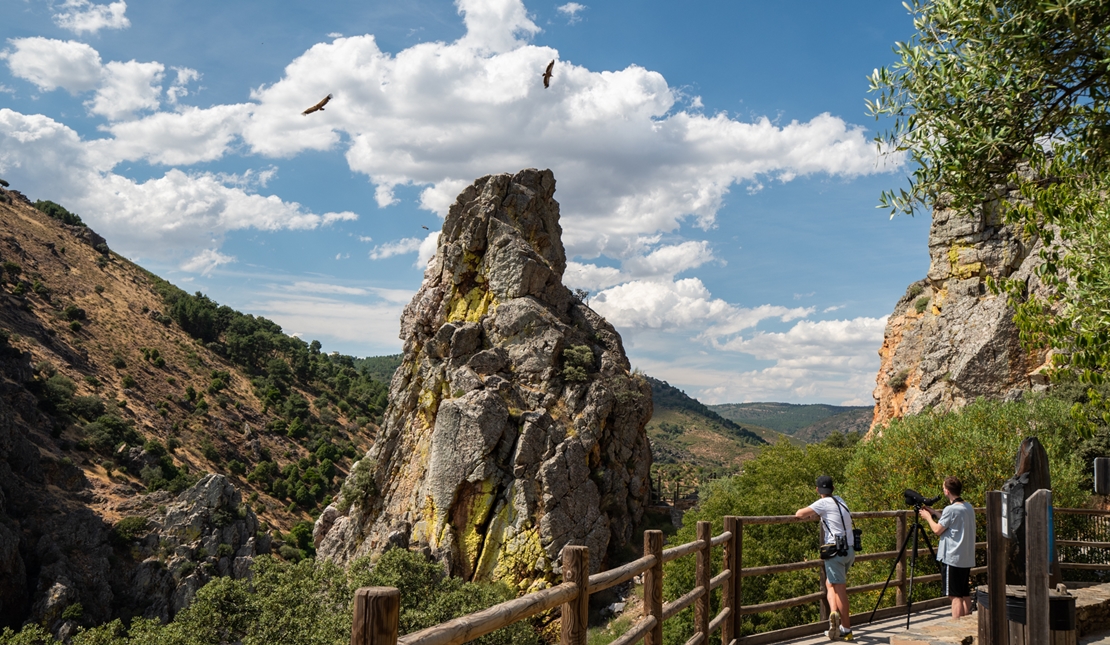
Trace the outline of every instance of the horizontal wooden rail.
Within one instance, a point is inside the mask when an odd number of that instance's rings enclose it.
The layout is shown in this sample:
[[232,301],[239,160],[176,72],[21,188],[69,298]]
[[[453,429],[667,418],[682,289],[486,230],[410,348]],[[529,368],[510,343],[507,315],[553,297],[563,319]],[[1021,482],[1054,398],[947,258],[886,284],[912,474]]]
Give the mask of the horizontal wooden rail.
[[699,598],[706,593],[706,588],[699,586],[677,599],[664,605],[662,612],[664,621],[672,617],[681,611],[689,607]]
[[705,547],[701,541],[695,541],[667,549],[663,551],[662,558],[663,564],[682,557],[696,552]]
[[717,631],[724,622],[726,620],[731,616],[731,608],[725,607],[711,620],[709,627],[709,633],[712,634]]
[[652,555],[648,555],[617,568],[591,575],[589,579],[589,594],[593,594],[620,584],[642,573],[655,566],[656,558]]
[[559,606],[576,598],[578,592],[576,584],[568,582],[464,616],[401,637],[397,640],[398,645],[458,645],[485,635],[514,623]]
[[741,577],[747,577],[791,572],[808,569],[817,569],[824,565],[821,560],[810,560],[808,561],[771,565],[757,567],[743,568],[741,571]]
[[719,546],[730,540],[732,536],[731,532],[725,530],[725,532],[712,538],[711,541],[711,547]]
[[1110,570],[1110,563],[1085,563],[1063,562],[1059,562],[1061,569],[1080,570]]
[[698,632],[684,643],[684,645],[703,645],[706,641],[705,636],[702,632]]
[[1055,542],[1058,546],[1095,548],[1110,549],[1110,542],[1100,542],[1076,540],[1056,540]]
[[1094,516],[1110,517],[1110,510],[1083,509],[1073,508],[1054,508],[1052,509],[1054,514],[1078,514]]
[[713,577],[710,582],[710,591],[714,590],[720,587],[723,583],[731,578],[731,571],[725,570]]
[[630,645],[639,641],[649,631],[655,626],[657,622],[656,618],[652,616],[648,616],[635,623],[625,634],[611,642],[610,645]]
[[824,591],[788,599],[753,605],[742,606],[740,610],[740,614],[745,615],[790,608],[801,605],[819,601],[827,595]]

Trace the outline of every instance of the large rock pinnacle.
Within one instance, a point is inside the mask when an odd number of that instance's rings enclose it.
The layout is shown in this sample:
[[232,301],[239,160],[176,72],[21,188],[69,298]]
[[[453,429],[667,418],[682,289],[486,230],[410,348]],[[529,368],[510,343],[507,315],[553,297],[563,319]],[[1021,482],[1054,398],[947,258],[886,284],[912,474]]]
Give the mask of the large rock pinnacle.
[[[1042,293],[1045,288],[1036,275],[1040,246],[1031,246],[1015,226],[1002,223],[999,202],[991,202],[969,212],[952,209],[943,200],[934,210],[929,239],[930,269],[925,279],[911,284],[888,320],[880,353],[881,364],[873,394],[876,404],[872,427],[873,433],[894,418],[921,413],[927,409],[948,410],[958,408],[980,397],[991,399],[1012,399],[1047,379],[1039,373],[1047,358],[1044,352],[1027,353],[1023,348],[1006,296],[993,294],[987,286],[987,279],[1014,278],[1024,280],[1030,292]],[[1020,199],[1015,190],[1004,198]]]
[[529,169],[515,174],[487,175],[463,191],[450,209],[422,287],[405,310],[400,324],[405,356],[393,379],[381,437],[348,478],[338,507],[330,507],[317,522],[315,535],[320,555],[341,562],[397,544],[426,545],[454,574],[469,579],[503,579],[523,589],[555,579],[562,547],[571,544],[590,546],[592,570],[599,570],[609,547],[629,541],[650,495],[650,451],[644,428],[652,413],[651,389],[644,379],[632,373],[618,333],[560,283],[566,264],[552,172]]

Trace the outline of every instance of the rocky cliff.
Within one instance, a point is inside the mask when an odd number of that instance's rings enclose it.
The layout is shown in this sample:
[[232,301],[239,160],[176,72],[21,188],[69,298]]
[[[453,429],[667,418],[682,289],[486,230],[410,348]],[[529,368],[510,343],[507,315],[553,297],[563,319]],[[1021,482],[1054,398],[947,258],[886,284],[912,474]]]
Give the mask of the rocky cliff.
[[972,212],[956,211],[942,202],[934,211],[929,239],[930,269],[925,279],[911,284],[889,318],[880,352],[881,364],[873,394],[876,402],[871,430],[895,418],[919,413],[928,408],[955,409],[982,396],[989,399],[1017,398],[1025,390],[1044,382],[1037,369],[1045,362],[1044,354],[1030,354],[1022,349],[1013,316],[1004,296],[992,294],[986,287],[987,278],[1011,277],[1023,280],[1031,291],[1043,288],[1033,272],[1039,261],[1036,248],[1023,241],[1020,230],[1001,223],[999,203],[990,203]]
[[[10,347],[5,336],[0,344],[0,625],[17,626],[26,620],[43,624],[64,640],[80,626],[94,626],[116,617],[143,616],[167,620],[186,605],[202,585],[215,575],[247,576],[254,556],[269,549],[268,534],[257,535],[258,521],[234,487],[223,475],[208,475],[176,498],[165,491],[139,496],[141,490],[120,483],[111,491],[92,484],[81,467],[68,457],[58,456],[54,438],[43,432],[55,425],[26,386],[32,382],[31,354]],[[151,457],[139,448],[133,457],[138,463]],[[123,517],[113,524],[106,516]]]
[[651,389],[645,379],[631,372],[618,332],[560,283],[566,263],[552,172],[533,170],[483,177],[460,194],[445,220],[435,256],[422,285],[402,316],[403,362],[393,377],[381,438],[347,478],[338,505],[329,507],[317,522],[314,535],[319,555],[341,562],[380,551],[391,543],[424,546],[447,564],[452,574],[470,579],[508,581],[523,589],[555,579],[563,545],[589,545],[592,570],[599,569],[609,548],[629,541],[650,495],[650,451],[644,428],[652,413]]

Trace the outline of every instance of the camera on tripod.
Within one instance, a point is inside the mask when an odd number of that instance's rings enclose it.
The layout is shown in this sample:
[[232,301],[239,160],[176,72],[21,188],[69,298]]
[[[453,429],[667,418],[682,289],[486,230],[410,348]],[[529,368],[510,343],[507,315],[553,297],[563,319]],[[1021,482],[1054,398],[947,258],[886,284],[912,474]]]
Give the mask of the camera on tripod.
[[905,504],[913,507],[917,511],[926,506],[930,506],[938,502],[942,498],[942,494],[932,498],[926,498],[920,493],[911,489],[904,489],[904,496]]

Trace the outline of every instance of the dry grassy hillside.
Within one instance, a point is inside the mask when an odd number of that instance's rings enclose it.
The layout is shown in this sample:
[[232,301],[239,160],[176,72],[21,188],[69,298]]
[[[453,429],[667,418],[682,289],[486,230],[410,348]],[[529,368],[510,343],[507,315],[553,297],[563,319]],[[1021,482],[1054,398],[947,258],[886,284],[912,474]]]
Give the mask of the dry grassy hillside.
[[[344,401],[349,382],[362,378],[338,359],[320,353],[318,344],[295,353],[302,365],[283,380],[267,369],[287,369],[294,357],[277,347],[252,366],[219,355],[232,355],[221,342],[203,342],[183,330],[167,310],[166,285],[144,270],[107,249],[101,238],[83,226],[66,224],[37,210],[13,191],[0,191],[0,262],[4,267],[0,289],[0,332],[7,332],[10,346],[31,353],[35,373],[28,385],[54,420],[54,427],[35,428],[33,441],[45,458],[76,464],[94,486],[89,507],[110,521],[117,520],[135,496],[160,487],[173,491],[208,471],[230,476],[262,520],[285,531],[326,504],[341,483],[353,459],[365,453],[377,428],[365,403]],[[156,469],[132,472],[127,447],[103,448],[114,418],[132,426],[155,459],[164,446],[162,477]],[[295,496],[299,485],[311,492]],[[259,395],[269,387],[265,405]]]

